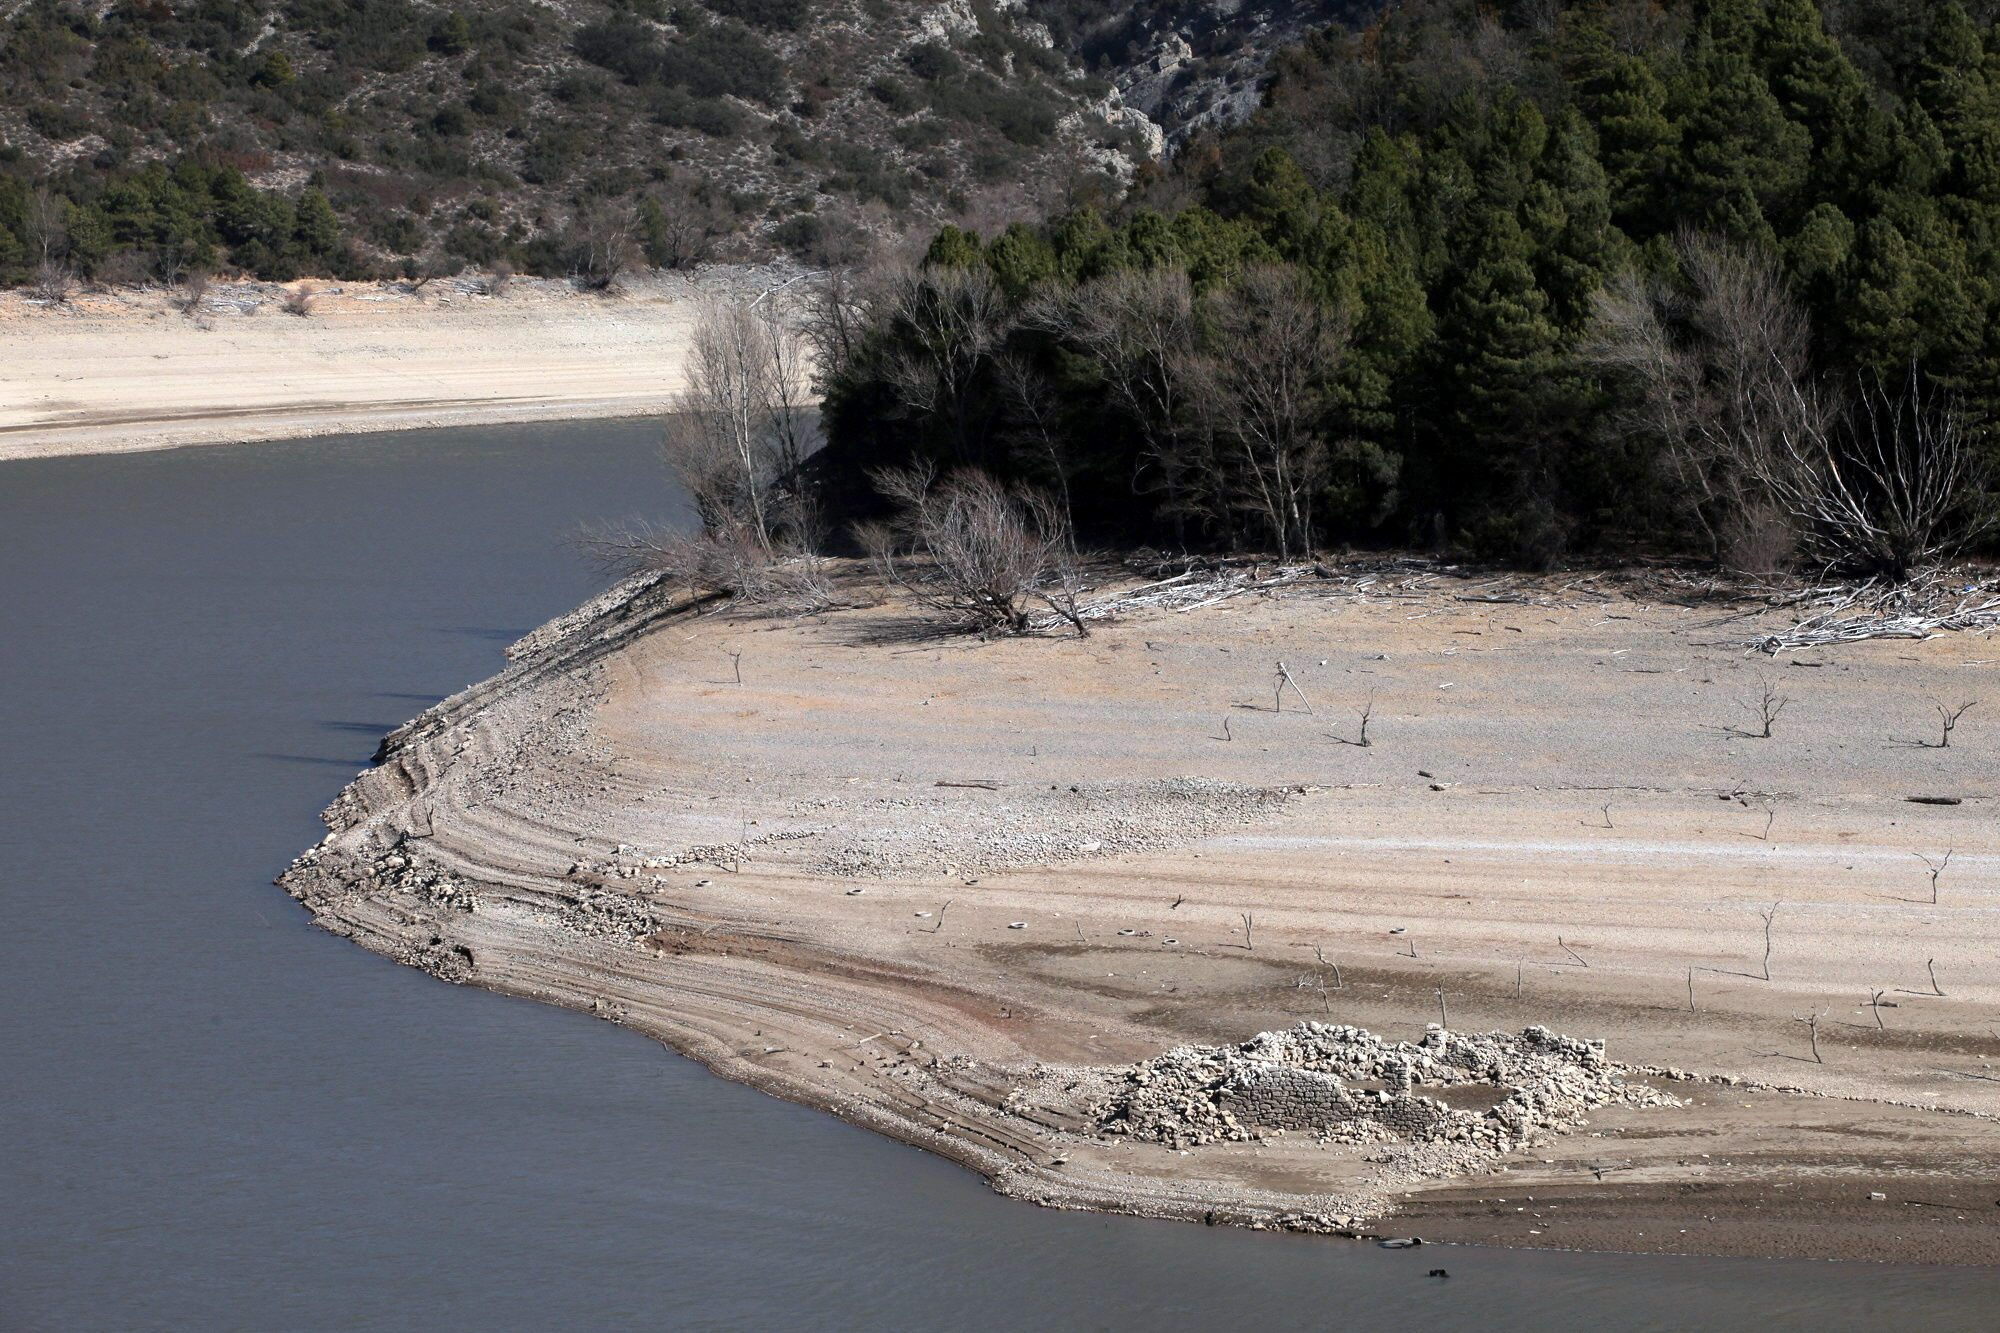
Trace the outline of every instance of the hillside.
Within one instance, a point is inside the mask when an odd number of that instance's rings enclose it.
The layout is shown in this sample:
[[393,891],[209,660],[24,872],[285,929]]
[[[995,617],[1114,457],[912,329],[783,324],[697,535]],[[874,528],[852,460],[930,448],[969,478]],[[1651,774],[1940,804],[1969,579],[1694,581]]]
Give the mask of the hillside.
[[281,279],[308,272],[350,277],[496,265],[599,276],[628,258],[676,268],[713,256],[841,259],[862,237],[952,217],[990,224],[1117,192],[1139,164],[1161,155],[1164,133],[1247,113],[1269,54],[1336,6],[1280,0],[1261,5],[1173,4],[1113,9],[1089,1],[715,0],[669,6],[664,0],[470,0],[457,6],[412,0],[120,0],[102,9],[42,0],[0,0],[0,279],[20,283],[53,266],[75,276],[141,280],[218,267]]

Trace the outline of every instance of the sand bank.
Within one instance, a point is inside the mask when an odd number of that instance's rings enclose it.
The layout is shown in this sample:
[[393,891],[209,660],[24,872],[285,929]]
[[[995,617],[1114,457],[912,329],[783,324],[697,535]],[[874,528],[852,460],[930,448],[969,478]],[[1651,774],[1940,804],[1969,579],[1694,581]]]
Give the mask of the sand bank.
[[[283,881],[329,929],[444,978],[583,1009],[648,1033],[734,1078],[953,1157],[1010,1194],[1047,1204],[1256,1226],[1551,1246],[2000,1263],[2000,844],[1992,734],[1964,724],[1949,749],[1924,748],[1932,700],[1990,693],[1996,646],[1971,634],[1766,658],[1742,645],[1782,617],[1741,606],[1675,603],[1618,576],[1504,584],[1410,570],[1347,576],[1189,612],[1143,611],[1074,638],[979,643],[933,636],[910,608],[854,585],[858,607],[807,617],[679,608],[660,589],[622,589],[522,642],[509,669],[407,724],[327,813],[332,831]],[[1766,684],[1790,699],[1769,740],[1742,734]],[[1273,699],[1274,662],[1284,659],[1315,708]],[[1935,904],[1923,860],[1952,850]],[[1355,712],[1373,700],[1367,747]]]
[[[646,415],[659,412],[681,385],[681,364],[691,327],[705,297],[762,290],[792,275],[775,269],[715,269],[692,276],[646,274],[610,297],[577,290],[565,281],[514,279],[495,296],[477,279],[439,280],[417,291],[402,283],[217,284],[194,311],[182,310],[179,291],[132,289],[80,293],[65,307],[47,307],[20,291],[0,293],[0,460],[439,426]],[[285,313],[285,297],[302,287],[314,291],[307,316]]]

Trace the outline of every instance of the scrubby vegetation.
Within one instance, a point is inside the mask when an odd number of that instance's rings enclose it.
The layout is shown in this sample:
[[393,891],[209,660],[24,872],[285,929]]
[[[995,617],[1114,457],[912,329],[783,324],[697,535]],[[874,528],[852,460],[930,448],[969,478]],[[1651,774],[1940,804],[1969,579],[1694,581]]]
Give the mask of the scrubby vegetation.
[[1118,135],[1086,114],[1060,135],[1057,124],[1102,93],[1029,21],[981,4],[941,27],[915,0],[588,0],[558,9],[524,0],[198,0],[188,3],[10,0],[0,4],[0,282],[172,279],[196,265],[274,278],[411,274],[504,262],[523,271],[564,275],[588,265],[609,213],[655,265],[693,262],[721,246],[751,258],[790,248],[816,259],[840,256],[857,234],[981,209],[983,195],[1005,192],[1017,212],[1084,170],[1101,176]]
[[1333,27],[1283,58],[1263,110],[1243,128],[1192,146],[1109,217],[1086,207],[982,237],[947,226],[916,274],[847,296],[854,333],[829,349],[827,415],[835,448],[859,469],[925,461],[1071,495],[1080,525],[1144,540],[1290,553],[1351,541],[1433,542],[1528,562],[1650,544],[1704,551],[1738,567],[1769,568],[1794,556],[1895,574],[1963,547],[1989,528],[2000,339],[2000,48],[1992,0],[1597,0],[1587,3],[1409,0],[1362,27]]

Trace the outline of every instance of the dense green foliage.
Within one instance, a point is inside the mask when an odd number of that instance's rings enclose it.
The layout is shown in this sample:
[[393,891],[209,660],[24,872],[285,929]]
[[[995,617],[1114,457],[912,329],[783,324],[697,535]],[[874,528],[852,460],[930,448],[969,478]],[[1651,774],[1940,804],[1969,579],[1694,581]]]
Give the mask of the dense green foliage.
[[[2000,396],[2000,38],[1992,4],[1914,0],[1710,0],[1476,4],[1471,0],[1408,0],[1365,28],[1332,28],[1282,59],[1264,110],[1243,128],[1189,149],[1111,222],[1084,211],[984,240],[948,230],[931,249],[930,270],[989,271],[1002,301],[948,417],[909,393],[910,366],[934,355],[903,316],[879,312],[861,348],[838,369],[828,406],[836,443],[867,462],[928,455],[1074,491],[1082,519],[1166,540],[1257,543],[1228,496],[1193,516],[1174,506],[1158,433],[1076,331],[1046,317],[1053,291],[1073,309],[1105,304],[1089,284],[1111,272],[1186,273],[1195,291],[1189,341],[1225,370],[1236,355],[1220,321],[1241,274],[1284,265],[1342,320],[1344,348],[1326,359],[1310,396],[1315,540],[1447,540],[1487,553],[1541,561],[1568,550],[1685,540],[1688,510],[1668,488],[1655,443],[1627,426],[1625,387],[1582,355],[1598,294],[1622,272],[1682,282],[1675,237],[1694,231],[1772,255],[1812,319],[1815,366],[1845,380],[1901,377],[1911,364],[1985,418]],[[1229,494],[1263,493],[1235,426],[1172,425],[1211,441],[1180,462],[1196,474],[1234,467]],[[1062,404],[1054,427],[1014,390],[1028,364]]]

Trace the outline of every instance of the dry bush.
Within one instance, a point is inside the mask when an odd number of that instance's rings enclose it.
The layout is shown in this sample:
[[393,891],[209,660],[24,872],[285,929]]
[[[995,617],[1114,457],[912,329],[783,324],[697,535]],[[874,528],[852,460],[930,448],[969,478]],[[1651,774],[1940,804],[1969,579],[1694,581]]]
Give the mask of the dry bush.
[[207,271],[200,269],[191,269],[185,274],[182,291],[174,303],[184,316],[192,318],[198,315],[211,287],[211,277]]
[[73,290],[74,282],[67,264],[59,261],[47,260],[38,265],[32,289],[36,298],[51,306],[67,305]]
[[1864,387],[1829,435],[1804,441],[1792,472],[1798,483],[1787,499],[1804,525],[1807,549],[1828,564],[1855,567],[1902,581],[1957,554],[1993,530],[1996,523],[1988,477],[1958,404],[1948,395],[1926,386],[1913,364],[1904,387],[1894,392],[1881,380]]
[[818,611],[839,604],[840,599],[830,563],[811,551],[787,548],[768,553],[752,536],[739,529],[722,532],[677,530],[643,523],[587,532],[579,543],[598,568],[619,579],[641,574],[659,575],[663,582],[697,595],[722,596],[797,612]]
[[512,267],[504,261],[497,261],[483,284],[484,293],[488,296],[496,299],[504,296],[509,289],[514,275]]
[[1010,487],[973,468],[939,481],[929,465],[873,473],[877,487],[898,509],[890,523],[867,526],[859,535],[886,579],[906,592],[919,604],[979,632],[1024,633],[1031,628],[1031,606],[1039,601],[1084,637],[1089,633],[1080,609],[1081,580],[1067,519],[1058,505],[1040,492]]
[[312,315],[316,295],[310,287],[302,285],[285,293],[281,301],[281,308],[284,313],[302,318]]

